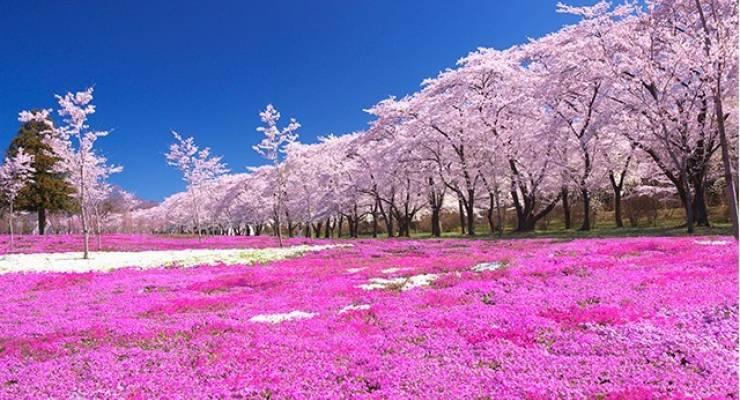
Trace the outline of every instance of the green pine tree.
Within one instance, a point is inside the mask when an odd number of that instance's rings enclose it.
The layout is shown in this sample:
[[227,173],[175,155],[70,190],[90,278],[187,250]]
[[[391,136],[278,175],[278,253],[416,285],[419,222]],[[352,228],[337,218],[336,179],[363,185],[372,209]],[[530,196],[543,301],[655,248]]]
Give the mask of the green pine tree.
[[21,126],[16,136],[12,141],[6,153],[7,157],[14,155],[19,147],[23,148],[26,152],[33,155],[35,172],[32,182],[21,191],[16,201],[18,210],[37,212],[39,233],[43,235],[46,227],[46,218],[47,212],[74,211],[75,204],[71,195],[75,191],[66,181],[63,175],[53,171],[54,167],[59,160],[51,151],[50,147],[44,143],[44,137],[48,135],[52,122],[29,121]]

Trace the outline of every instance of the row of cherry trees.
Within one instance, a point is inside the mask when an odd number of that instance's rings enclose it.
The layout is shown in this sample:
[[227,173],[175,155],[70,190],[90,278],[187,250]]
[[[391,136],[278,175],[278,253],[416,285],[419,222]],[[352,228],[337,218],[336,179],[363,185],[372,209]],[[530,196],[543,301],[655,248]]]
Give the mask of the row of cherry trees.
[[[612,8],[604,1],[590,7],[559,6],[558,11],[582,16],[582,22],[508,50],[480,49],[459,60],[458,66],[423,82],[421,91],[404,97],[384,99],[367,111],[375,118],[366,131],[322,138],[317,144],[297,143],[297,121],[278,129],[279,113],[271,104],[262,114],[264,139],[254,148],[271,163],[242,174],[230,174],[219,158],[176,133],[166,161],[182,172],[188,191],[171,196],[157,207],[133,212],[131,224],[141,230],[260,233],[266,225],[282,239],[282,228],[291,236],[300,228],[309,236],[346,227],[356,237],[361,221],[369,222],[375,235],[381,226],[390,234],[408,235],[413,220],[423,214],[431,217],[433,235],[441,234],[440,215],[444,209],[456,209],[468,234],[475,234],[475,218],[484,214],[492,230],[501,232],[507,209],[516,212],[516,230],[530,230],[560,203],[568,229],[575,199],[583,209],[580,229],[590,229],[594,197],[608,193],[613,200],[616,225],[621,226],[621,199],[625,194],[657,192],[671,186],[685,208],[687,228],[709,224],[705,192],[711,183],[723,182],[734,223],[737,209],[732,166],[737,155],[737,4],[727,0],[655,0],[641,7],[630,4]],[[58,165],[74,188],[80,211],[78,218],[87,251],[91,219],[101,228],[100,206],[113,192],[106,177],[121,170],[94,150],[94,143],[108,132],[91,130],[86,121],[93,112],[92,89],[57,97],[62,126],[51,124],[50,110],[20,113],[20,121],[49,121],[48,145],[61,161]],[[18,187],[28,180],[22,153],[3,165],[2,191],[11,208]],[[124,217],[108,219],[113,225]]]
[[581,22],[508,50],[481,48],[461,59],[457,66],[423,82],[421,90],[408,96],[383,100],[367,111],[375,118],[366,131],[323,138],[313,145],[296,142],[298,125],[294,120],[283,130],[276,128],[280,115],[271,105],[262,113],[264,140],[255,148],[272,163],[243,174],[223,175],[222,169],[196,185],[189,181],[189,192],[172,195],[158,207],[139,212],[153,230],[202,230],[201,221],[209,231],[259,233],[267,224],[279,235],[284,227],[291,236],[299,228],[309,235],[332,230],[346,224],[351,235],[357,236],[360,221],[368,221],[376,235],[381,224],[390,234],[408,235],[411,222],[421,214],[431,215],[433,234],[440,235],[440,214],[444,208],[457,209],[466,232],[474,236],[476,216],[485,215],[493,231],[501,231],[506,210],[516,212],[516,230],[528,231],[557,206],[562,205],[566,227],[571,228],[571,210],[577,198],[583,211],[580,229],[590,229],[595,196],[607,194],[613,199],[616,224],[622,226],[621,200],[627,193],[656,193],[671,186],[685,208],[687,229],[709,224],[705,192],[710,183],[720,182],[727,190],[727,203],[736,224],[736,196],[732,167],[737,161],[737,3],[731,0],[652,0],[641,6],[627,4],[612,8],[606,1],[589,7],[558,6],[558,11],[581,16]]

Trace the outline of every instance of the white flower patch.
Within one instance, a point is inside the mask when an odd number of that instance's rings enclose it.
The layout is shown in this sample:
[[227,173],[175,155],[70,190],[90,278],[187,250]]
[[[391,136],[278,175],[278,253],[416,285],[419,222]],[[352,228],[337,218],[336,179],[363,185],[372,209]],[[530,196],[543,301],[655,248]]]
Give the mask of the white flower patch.
[[409,269],[410,268],[391,267],[392,268],[383,269],[381,272],[385,274],[391,274]]
[[358,287],[364,290],[370,290],[385,289],[392,286],[400,286],[400,290],[405,291],[418,287],[427,286],[439,277],[437,274],[422,274],[406,277],[400,277],[388,279],[384,278],[371,278],[368,284],[359,285]]
[[9,254],[0,256],[0,274],[18,272],[88,272],[93,271],[104,272],[127,267],[133,267],[141,269],[168,267],[186,267],[221,264],[231,265],[240,264],[249,264],[274,261],[299,256],[311,251],[317,251],[347,245],[320,245],[316,246],[301,245],[281,248],[247,249],[201,249],[148,251],[132,252],[92,252],[87,260],[82,258],[82,253],[75,252],[57,253]]
[[285,321],[301,319],[309,319],[319,314],[315,313],[307,312],[297,310],[287,313],[263,314],[255,315],[249,319],[250,322],[259,323],[268,323],[275,324],[280,323]]
[[698,240],[700,241],[695,241],[696,244],[702,245],[717,246],[725,245],[729,242],[722,240]]
[[356,268],[350,268],[346,270],[348,273],[352,274],[360,272],[366,269],[366,267],[360,267]]
[[504,265],[504,264],[500,262],[494,261],[496,262],[481,263],[473,267],[472,270],[476,272],[493,271],[497,270],[505,266]]
[[342,314],[351,311],[359,311],[371,309],[369,304],[361,304],[359,305],[348,305],[342,308],[337,313]]

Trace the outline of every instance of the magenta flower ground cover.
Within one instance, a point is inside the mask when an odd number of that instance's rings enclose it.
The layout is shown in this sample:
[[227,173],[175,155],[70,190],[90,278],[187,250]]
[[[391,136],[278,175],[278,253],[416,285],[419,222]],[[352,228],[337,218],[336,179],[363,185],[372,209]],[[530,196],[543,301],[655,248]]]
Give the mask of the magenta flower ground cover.
[[[422,398],[521,399],[580,398],[615,399],[737,399],[738,301],[737,244],[730,238],[633,238],[561,241],[384,240],[352,242],[355,246],[325,250],[263,265],[119,270],[108,273],[58,274],[0,274],[0,398],[299,398]],[[166,245],[180,239],[133,237],[129,242],[123,235],[116,250]],[[208,239],[213,246],[234,239]],[[46,251],[63,246],[45,246]]]
[[[180,250],[185,249],[218,249],[241,248],[265,248],[278,246],[277,238],[266,236],[254,236],[250,237],[236,236],[205,236],[200,239],[194,236],[162,236],[142,234],[105,234],[101,241],[101,249],[97,248],[95,238],[91,239],[91,250],[112,251]],[[30,235],[16,237],[14,246],[11,250],[9,235],[0,235],[0,254],[17,253],[77,252],[82,250],[83,242],[83,235],[48,235],[44,236]],[[288,245],[315,244],[327,244],[329,240],[321,240],[301,238],[292,238],[283,240]]]

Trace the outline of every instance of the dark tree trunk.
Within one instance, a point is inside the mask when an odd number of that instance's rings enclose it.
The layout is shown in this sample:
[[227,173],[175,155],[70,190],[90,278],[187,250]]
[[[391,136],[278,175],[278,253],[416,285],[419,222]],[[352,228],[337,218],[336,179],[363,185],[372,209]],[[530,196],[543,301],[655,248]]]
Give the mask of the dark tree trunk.
[[461,233],[462,234],[464,235],[466,233],[465,214],[462,200],[458,200],[460,225]]
[[386,212],[381,199],[376,195],[376,203],[381,216],[384,222],[386,232],[388,237],[393,237],[393,224],[391,212]]
[[434,237],[441,237],[440,214],[440,209],[437,207],[433,207],[432,210],[431,220],[432,228],[432,233]]
[[692,234],[694,233],[694,221],[693,208],[690,203],[690,200],[688,203],[684,200],[684,207],[686,215],[687,221],[687,233]]
[[293,232],[296,225],[292,222],[291,216],[288,210],[286,208],[285,214],[288,232],[288,237],[291,238],[293,237]]
[[475,224],[474,201],[475,201],[474,196],[475,194],[473,190],[468,190],[468,198],[467,202],[466,207],[467,226],[468,236],[475,236]]
[[[624,177],[626,173],[626,166],[620,177],[619,181],[617,181],[612,171],[609,172],[609,177],[613,191],[614,195],[614,209],[615,223],[616,227],[621,228],[624,226],[622,216],[622,190],[624,181]],[[627,162],[629,163],[629,158]]]
[[350,238],[351,238],[355,237],[354,226],[352,216],[348,215],[347,217],[348,229],[348,234]]
[[379,227],[378,224],[378,201],[376,198],[376,201],[372,209],[372,237],[377,239]]
[[46,226],[46,209],[44,208],[39,208],[38,211],[38,228],[40,236],[45,234]]
[[624,226],[622,216],[622,203],[621,205],[622,195],[621,190],[619,190],[614,192],[614,209],[615,221],[616,227],[621,228]]
[[703,177],[697,178],[692,183],[694,190],[694,195],[692,201],[692,206],[694,215],[694,219],[697,226],[710,226],[710,225],[705,198],[705,186]]
[[584,210],[584,214],[582,226],[580,228],[581,231],[588,231],[591,229],[590,212],[590,192],[586,189],[581,189]]
[[400,216],[396,216],[397,226],[398,224],[397,231],[397,235],[398,237],[402,237],[404,235],[403,226],[404,222],[402,218]]
[[385,219],[387,234],[389,238],[394,236],[394,219],[392,214],[391,213],[387,213],[385,217]]
[[490,192],[489,193],[489,206],[487,212],[487,219],[489,227],[490,233],[493,236],[496,232],[496,226],[494,222],[494,211],[495,203],[494,194]]
[[406,228],[405,230],[406,223],[405,218],[401,217],[402,216],[397,216],[398,226],[398,237],[404,237],[406,233]]
[[350,217],[348,217],[349,233],[351,238],[353,238],[357,237],[356,226],[355,221],[354,223],[354,218]]
[[338,225],[337,236],[339,238],[341,238],[344,220],[344,216],[340,214],[339,219]]
[[560,194],[538,213],[534,213],[536,202],[532,195],[524,195],[521,201],[516,191],[512,191],[511,193],[517,215],[517,232],[525,232],[534,230],[537,222],[553,210],[562,195]]
[[356,217],[348,218],[348,222],[350,227],[350,237],[353,238],[358,238],[359,236],[359,219],[355,216]]
[[378,217],[376,212],[372,212],[372,236],[373,238],[377,238],[379,229],[378,222]]
[[561,190],[562,203],[564,216],[564,221],[565,229],[571,229],[572,224],[571,213],[571,207],[569,203],[568,190],[565,186]]
[[532,218],[526,218],[519,220],[517,226],[517,231],[520,232],[529,232],[534,230],[535,229],[536,221]]
[[434,179],[431,177],[428,178],[429,191],[428,195],[429,205],[432,211],[431,219],[431,223],[432,235],[435,237],[440,237],[441,235],[440,212],[444,195],[437,192],[437,190],[434,184]]
[[[512,174],[512,185],[510,192],[517,216],[517,226],[516,231],[522,232],[535,230],[536,222],[551,212],[562,197],[563,193],[559,193],[551,202],[537,213],[535,211],[537,207],[536,190],[535,186],[528,188],[522,179],[514,179],[521,178],[515,160],[510,159],[509,163]],[[521,191],[521,197],[518,195]]]
[[687,233],[693,234],[694,232],[695,219],[694,214],[692,200],[690,192],[690,186],[688,182],[688,174],[683,170],[681,174],[682,179],[679,181],[680,185],[679,195],[680,195],[685,209],[687,222]]
[[330,220],[328,217],[325,223],[325,227],[324,238],[330,238],[330,231],[331,227]]
[[353,223],[354,227],[353,228],[354,238],[358,238],[359,236],[359,220],[358,209],[357,204],[354,205],[353,214]]

